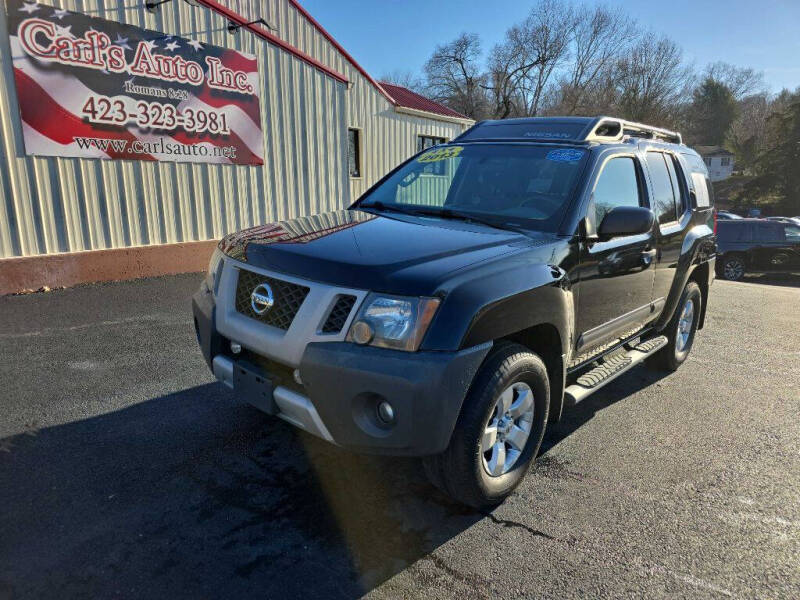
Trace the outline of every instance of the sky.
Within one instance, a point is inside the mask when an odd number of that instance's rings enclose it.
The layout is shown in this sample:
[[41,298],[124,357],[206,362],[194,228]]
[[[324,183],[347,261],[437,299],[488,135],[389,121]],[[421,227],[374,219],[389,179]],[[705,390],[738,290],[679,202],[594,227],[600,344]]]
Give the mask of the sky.
[[[533,4],[533,0],[299,0],[303,5],[375,79],[396,70],[419,72],[437,44],[450,41],[463,31],[479,33],[485,51],[502,38],[508,27],[524,18]],[[622,8],[640,23],[643,28],[667,34],[683,47],[686,60],[702,69],[708,63],[722,61],[763,71],[768,88],[775,93],[785,87],[795,90],[800,84],[800,0],[672,0],[666,2],[611,0],[603,3]],[[596,0],[585,0],[588,5],[597,4]]]

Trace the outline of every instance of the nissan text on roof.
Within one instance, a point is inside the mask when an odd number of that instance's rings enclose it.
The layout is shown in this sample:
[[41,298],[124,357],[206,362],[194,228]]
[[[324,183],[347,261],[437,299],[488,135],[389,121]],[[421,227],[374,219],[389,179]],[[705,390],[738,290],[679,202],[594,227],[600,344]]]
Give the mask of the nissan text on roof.
[[516,119],[480,122],[451,142],[420,152],[383,177],[348,209],[261,226],[225,236],[211,259],[208,276],[193,299],[195,326],[202,353],[216,377],[243,400],[310,433],[352,451],[419,457],[431,482],[459,501],[478,508],[499,503],[519,484],[537,454],[548,424],[558,421],[566,410],[642,362],[673,372],[688,358],[697,330],[703,327],[715,260],[713,197],[705,164],[698,154],[683,144],[679,133],[608,117]]

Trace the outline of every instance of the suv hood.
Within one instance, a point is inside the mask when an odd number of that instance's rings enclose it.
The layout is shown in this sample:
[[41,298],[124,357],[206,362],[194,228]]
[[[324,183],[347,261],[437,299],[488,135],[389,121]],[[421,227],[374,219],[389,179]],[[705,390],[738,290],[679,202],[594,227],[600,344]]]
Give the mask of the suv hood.
[[529,236],[472,223],[434,218],[400,215],[382,216],[358,210],[342,210],[260,226],[228,235],[221,241],[219,247],[227,256],[253,266],[339,286],[406,295],[429,295],[434,293],[446,275],[459,269],[533,246],[541,246],[549,235],[533,232]]

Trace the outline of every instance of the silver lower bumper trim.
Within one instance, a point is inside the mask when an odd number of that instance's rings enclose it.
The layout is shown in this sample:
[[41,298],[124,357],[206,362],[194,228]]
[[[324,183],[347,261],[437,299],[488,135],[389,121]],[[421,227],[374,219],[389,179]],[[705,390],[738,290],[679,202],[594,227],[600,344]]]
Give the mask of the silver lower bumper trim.
[[310,433],[330,442],[334,441],[321,419],[316,409],[310,399],[285,387],[277,386],[274,391],[273,396],[280,410],[278,416],[288,422]]
[[233,374],[233,361],[228,358],[221,355],[218,355],[214,357],[212,364],[212,370],[215,377],[222,383],[230,389],[234,389]]
[[[278,417],[314,435],[333,443],[334,441],[313,404],[308,397],[281,386],[277,386],[272,393],[279,411]],[[212,367],[214,375],[227,387],[233,390],[235,389],[233,380],[234,362],[225,356],[219,355],[213,358]]]

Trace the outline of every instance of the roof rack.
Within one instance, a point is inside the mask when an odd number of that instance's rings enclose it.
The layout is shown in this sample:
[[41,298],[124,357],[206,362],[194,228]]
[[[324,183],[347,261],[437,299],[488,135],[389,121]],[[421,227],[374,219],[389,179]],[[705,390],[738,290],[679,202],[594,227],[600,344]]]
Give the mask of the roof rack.
[[682,137],[680,133],[661,128],[611,117],[600,116],[594,119],[586,129],[583,141],[620,141],[626,136],[660,140],[672,143],[682,144]]
[[585,144],[592,142],[620,142],[627,138],[644,138],[682,144],[682,138],[680,133],[617,118],[604,116],[592,117],[535,117],[480,121],[457,137],[454,141],[516,141]]

